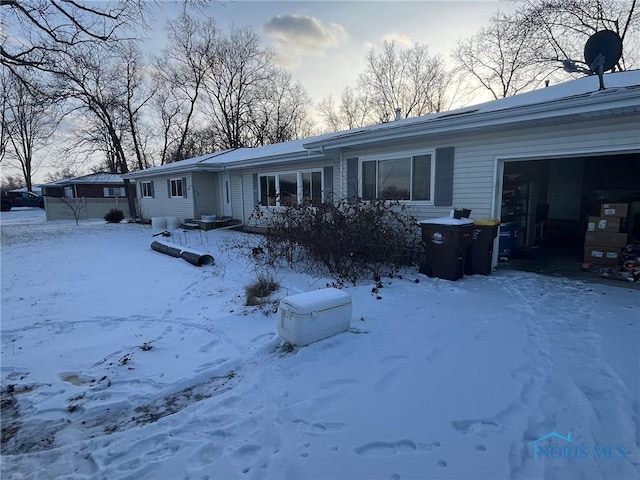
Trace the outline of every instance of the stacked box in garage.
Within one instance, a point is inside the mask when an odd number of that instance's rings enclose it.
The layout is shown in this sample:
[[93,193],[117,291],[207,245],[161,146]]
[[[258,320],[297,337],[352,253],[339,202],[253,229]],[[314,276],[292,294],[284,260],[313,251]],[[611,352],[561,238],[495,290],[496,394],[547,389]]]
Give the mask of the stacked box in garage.
[[619,256],[627,243],[626,220],[628,209],[628,204],[615,204],[605,203],[601,205],[600,217],[589,216],[588,220],[587,229],[585,236],[584,262],[600,265],[614,266],[618,264]]

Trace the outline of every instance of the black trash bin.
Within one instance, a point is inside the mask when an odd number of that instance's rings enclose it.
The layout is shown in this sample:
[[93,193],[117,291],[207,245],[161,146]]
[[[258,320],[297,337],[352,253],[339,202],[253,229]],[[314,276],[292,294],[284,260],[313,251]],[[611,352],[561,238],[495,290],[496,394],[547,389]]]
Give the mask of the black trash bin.
[[491,273],[491,269],[493,252],[494,241],[498,234],[498,229],[501,222],[497,219],[488,219],[484,220],[475,220],[474,222],[471,240],[468,249],[465,265],[465,274],[470,275],[476,274],[487,275]]
[[473,221],[465,218],[459,219],[444,217],[435,219],[423,220],[418,223],[422,230],[422,238],[425,245],[425,263],[421,264],[420,271],[430,277],[436,277],[454,281],[463,277],[465,270],[465,260],[473,229]]

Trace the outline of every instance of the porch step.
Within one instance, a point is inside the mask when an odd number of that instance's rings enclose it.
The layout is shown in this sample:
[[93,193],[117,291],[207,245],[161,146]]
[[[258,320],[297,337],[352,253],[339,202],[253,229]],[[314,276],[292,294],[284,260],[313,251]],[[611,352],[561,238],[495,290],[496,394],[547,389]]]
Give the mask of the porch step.
[[229,217],[223,217],[213,221],[207,221],[192,219],[187,219],[181,224],[181,228],[188,229],[200,229],[205,231],[214,229],[223,228],[232,228],[241,226],[243,224],[240,220]]

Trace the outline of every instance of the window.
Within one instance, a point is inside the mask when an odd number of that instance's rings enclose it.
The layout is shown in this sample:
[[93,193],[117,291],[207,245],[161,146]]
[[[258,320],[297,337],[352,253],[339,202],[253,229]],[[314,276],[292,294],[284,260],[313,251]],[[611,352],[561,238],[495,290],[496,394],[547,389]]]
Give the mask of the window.
[[182,179],[171,179],[170,182],[170,196],[173,197],[183,197],[183,186]]
[[431,195],[432,189],[434,163],[430,153],[422,153],[414,155],[399,155],[392,157],[383,157],[372,159],[364,158],[361,163],[361,199],[366,200],[382,199],[392,200],[432,201]]
[[143,182],[141,183],[141,187],[142,197],[145,198],[149,198],[154,197],[153,184],[153,182],[149,181],[147,182]]
[[322,173],[318,171],[314,172],[306,172],[302,173],[302,200],[303,204],[318,205],[322,202]]
[[289,206],[301,203],[313,205],[319,205],[322,201],[323,177],[322,171],[300,171],[263,175],[259,175],[259,201],[261,206]]
[[104,196],[107,197],[124,197],[125,195],[124,191],[124,187],[104,187]]

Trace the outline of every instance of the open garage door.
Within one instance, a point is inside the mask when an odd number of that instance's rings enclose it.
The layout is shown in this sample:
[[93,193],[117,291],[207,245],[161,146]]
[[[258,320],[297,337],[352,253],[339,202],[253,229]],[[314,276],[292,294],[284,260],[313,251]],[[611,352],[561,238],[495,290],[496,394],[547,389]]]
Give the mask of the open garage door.
[[[626,204],[627,208],[619,222],[610,222],[608,232],[619,234],[613,238],[598,237],[600,242],[609,245],[597,245],[622,252],[621,240],[624,236],[624,244],[640,243],[640,154],[636,153],[517,161],[505,161],[504,165],[501,212],[501,233],[499,251],[503,266],[510,268],[569,276],[573,272],[581,272],[585,256],[585,242],[593,244],[592,238],[586,235],[589,217],[600,217],[602,203]],[[602,263],[615,263],[610,260]]]

